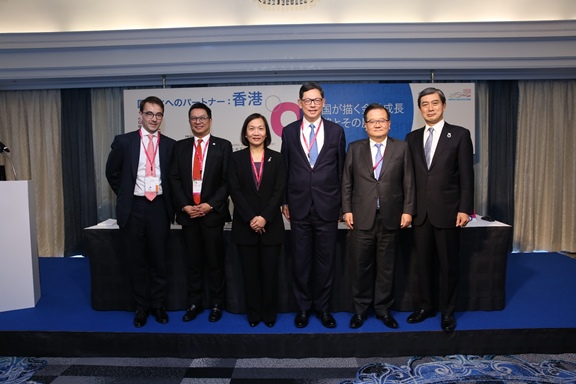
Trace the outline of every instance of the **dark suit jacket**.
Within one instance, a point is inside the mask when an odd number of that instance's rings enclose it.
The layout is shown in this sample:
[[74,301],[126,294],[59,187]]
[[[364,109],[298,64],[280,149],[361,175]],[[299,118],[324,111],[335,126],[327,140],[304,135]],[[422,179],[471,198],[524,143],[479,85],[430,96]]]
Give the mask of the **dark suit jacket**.
[[342,213],[352,212],[354,220],[354,227],[363,230],[369,230],[374,224],[377,205],[376,199],[380,197],[380,211],[386,228],[392,230],[400,228],[401,216],[404,213],[415,215],[415,186],[412,159],[407,143],[388,137],[380,174],[377,180],[374,176],[373,164],[369,139],[358,140],[349,145],[344,167],[342,187]]
[[[229,169],[229,187],[230,195],[234,204],[234,210],[232,226],[232,233],[234,241],[238,244],[256,244],[260,238],[262,244],[282,244],[284,237],[284,225],[280,208],[283,202],[286,177],[283,159],[281,154],[269,149],[265,149],[264,165],[260,188],[256,189],[250,157],[250,150],[246,148],[232,154]],[[265,233],[259,235],[251,229],[249,223],[256,216],[261,216],[266,219]]]
[[[142,147],[139,130],[116,136],[111,146],[111,151],[108,158],[106,166],[106,176],[111,187],[117,196],[116,213],[118,225],[123,228],[126,225],[131,211],[137,174],[140,151]],[[173,222],[174,214],[174,208],[171,197],[171,189],[169,181],[168,183],[171,159],[175,141],[167,136],[160,135],[159,147],[158,151],[160,159],[161,181],[162,190],[166,212],[170,222]]]
[[[227,204],[228,195],[227,184],[228,166],[232,149],[231,143],[227,140],[211,135],[203,172],[201,199],[202,203],[207,202],[214,210],[202,218],[205,225],[212,226],[222,225],[231,219]],[[170,180],[176,211],[176,221],[183,226],[192,225],[192,219],[182,211],[183,207],[189,205],[194,205],[192,190],[192,167],[194,143],[194,137],[177,141],[173,152],[172,165],[170,176]]]
[[300,142],[302,118],[284,127],[282,134],[282,144],[281,151],[283,155],[287,173],[287,179],[285,203],[288,204],[291,218],[301,220],[308,214],[313,203],[317,212],[322,219],[328,221],[337,221],[340,215],[342,171],[346,152],[346,144],[344,130],[340,125],[323,119],[324,143],[313,169],[310,166],[307,155],[304,151]]
[[421,225],[427,215],[432,225],[438,228],[454,228],[458,211],[473,214],[474,194],[473,151],[470,131],[465,128],[445,123],[429,171],[426,165],[424,150],[424,127],[407,134],[406,138],[412,154],[415,172],[416,186],[416,204],[417,214],[413,221],[415,225]]

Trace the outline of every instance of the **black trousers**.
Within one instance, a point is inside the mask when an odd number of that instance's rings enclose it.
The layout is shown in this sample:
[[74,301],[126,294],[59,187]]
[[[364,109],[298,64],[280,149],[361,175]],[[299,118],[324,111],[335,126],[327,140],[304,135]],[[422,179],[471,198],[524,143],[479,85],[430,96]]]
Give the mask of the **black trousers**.
[[186,261],[187,263],[187,280],[188,292],[187,305],[202,305],[202,299],[204,295],[204,291],[207,290],[210,304],[212,306],[217,304],[223,306],[225,299],[225,272],[224,257],[225,251],[223,233],[223,226],[206,226],[201,218],[193,220],[193,224],[182,227],[187,253]]
[[416,263],[418,280],[420,304],[422,309],[437,309],[444,314],[452,314],[456,308],[460,268],[459,258],[460,242],[460,227],[448,228],[435,228],[426,217],[423,224],[413,228],[415,246],[416,250]]
[[278,286],[279,264],[281,249],[281,245],[270,245],[257,244],[253,245],[237,245],[238,252],[240,256],[242,265],[244,282],[247,318],[251,322],[263,321],[266,322],[272,322],[276,321],[278,309]]
[[352,229],[349,234],[350,265],[352,278],[352,294],[355,314],[365,314],[373,303],[376,314],[382,316],[393,303],[394,299],[393,287],[394,283],[394,269],[398,246],[398,230],[389,230],[385,228],[381,215],[377,214],[372,227],[368,230]]
[[312,207],[310,214],[302,220],[291,220],[291,236],[294,288],[295,298],[300,310],[329,311],[329,306],[334,276],[334,264],[338,230],[338,221],[329,222],[322,220]]
[[150,309],[163,307],[167,292],[167,269],[166,265],[167,249],[167,243],[170,227],[170,223],[166,213],[163,196],[159,195],[151,202],[144,197],[134,196],[130,216],[126,225],[121,229],[124,249],[127,260],[131,285],[137,310],[149,311]]

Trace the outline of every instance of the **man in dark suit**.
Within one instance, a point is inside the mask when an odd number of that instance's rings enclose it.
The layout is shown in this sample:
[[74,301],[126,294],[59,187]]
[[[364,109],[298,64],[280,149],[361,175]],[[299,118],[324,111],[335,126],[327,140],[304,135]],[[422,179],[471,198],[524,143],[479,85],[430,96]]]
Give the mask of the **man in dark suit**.
[[[211,309],[208,321],[215,322],[221,319],[225,296],[225,278],[223,226],[230,218],[227,201],[228,195],[227,184],[228,166],[232,148],[231,143],[227,140],[211,135],[212,113],[209,107],[201,103],[195,103],[189,108],[188,116],[193,137],[177,141],[174,150],[170,178],[176,210],[176,220],[181,225],[188,255],[188,308],[183,318],[185,322],[193,320],[203,311],[203,287],[208,290]],[[204,278],[205,266],[208,274],[207,279]]]
[[291,224],[291,237],[295,296],[299,309],[295,319],[295,325],[299,328],[306,327],[312,308],[325,327],[334,329],[336,322],[330,312],[329,305],[333,279],[333,270],[338,229],[338,221],[340,217],[342,172],[345,156],[345,135],[342,127],[321,117],[325,102],[323,89],[317,83],[306,83],[300,89],[298,103],[303,113],[303,118],[284,127],[282,134],[282,151],[287,171],[286,196],[283,212]]
[[412,160],[407,143],[388,136],[390,128],[390,112],[382,105],[375,103],[369,105],[364,112],[365,125],[369,138],[356,141],[349,145],[344,167],[342,187],[342,204],[343,220],[351,230],[349,241],[351,260],[350,267],[352,271],[352,293],[354,305],[354,314],[350,321],[350,328],[358,328],[362,326],[370,305],[373,304],[377,316],[387,327],[397,328],[398,324],[388,309],[394,302],[393,289],[394,268],[397,251],[399,229],[409,227],[415,212],[415,195],[414,174]]
[[163,102],[157,97],[151,96],[141,101],[139,113],[142,127],[136,131],[116,136],[112,144],[106,167],[106,178],[117,196],[116,215],[129,265],[130,279],[136,306],[134,325],[139,328],[145,325],[150,310],[159,323],[165,324],[169,321],[164,306],[167,288],[166,251],[170,225],[175,215],[168,180],[172,152],[175,140],[160,134],[160,127],[163,119],[164,107]]
[[[462,127],[452,125],[445,122],[443,116],[446,106],[446,98],[442,91],[436,88],[427,88],[418,95],[418,106],[427,126],[407,134],[406,139],[410,147],[415,170],[417,214],[413,221],[420,302],[420,308],[408,317],[408,323],[417,323],[436,315],[436,299],[434,293],[438,291],[437,306],[441,313],[441,328],[448,333],[456,329],[455,311],[459,278],[460,228],[466,226],[473,211],[474,189],[473,158],[473,150],[470,131]],[[436,290],[435,280],[439,282]]]

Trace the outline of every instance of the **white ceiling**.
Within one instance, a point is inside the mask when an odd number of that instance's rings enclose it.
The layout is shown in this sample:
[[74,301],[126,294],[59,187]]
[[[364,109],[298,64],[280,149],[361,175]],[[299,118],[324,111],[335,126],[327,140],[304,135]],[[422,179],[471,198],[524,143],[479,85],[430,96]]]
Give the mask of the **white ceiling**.
[[456,0],[289,0],[115,0],[0,0],[0,33],[57,32],[98,31],[231,26],[355,23],[418,23],[459,22],[527,21],[568,20],[576,19],[576,0],[484,0],[480,2]]

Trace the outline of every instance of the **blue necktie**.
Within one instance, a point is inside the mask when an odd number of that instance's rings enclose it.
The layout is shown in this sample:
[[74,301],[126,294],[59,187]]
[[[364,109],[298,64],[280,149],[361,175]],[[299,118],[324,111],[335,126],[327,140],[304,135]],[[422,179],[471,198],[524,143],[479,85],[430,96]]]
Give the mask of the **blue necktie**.
[[[378,144],[375,144],[376,148],[375,160],[374,160],[376,165],[375,174],[375,178],[377,179],[379,178],[382,166],[382,158],[381,147],[384,145],[380,143],[376,143]],[[379,198],[377,198],[377,209],[379,209],[380,208],[379,203]]]
[[309,154],[309,158],[311,166],[314,166],[318,156],[318,149],[317,145],[316,140],[314,140],[315,135],[314,128],[315,128],[314,124],[310,124],[310,129],[309,142],[311,143],[313,142],[312,146],[311,146]]
[[377,179],[379,178],[382,166],[382,157],[381,148],[383,144],[375,144],[375,145],[377,149],[375,156],[375,162],[376,166],[375,173],[375,178]]
[[429,131],[429,135],[425,143],[424,149],[425,151],[425,156],[428,169],[429,167],[430,169],[431,159],[431,153],[433,138],[433,133],[434,129],[431,127],[427,130]]

